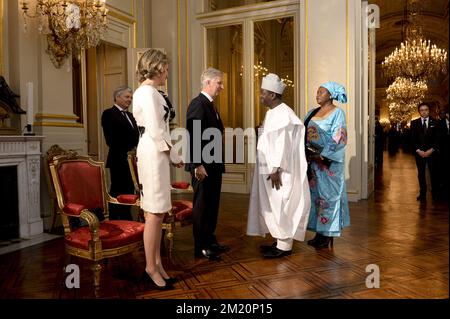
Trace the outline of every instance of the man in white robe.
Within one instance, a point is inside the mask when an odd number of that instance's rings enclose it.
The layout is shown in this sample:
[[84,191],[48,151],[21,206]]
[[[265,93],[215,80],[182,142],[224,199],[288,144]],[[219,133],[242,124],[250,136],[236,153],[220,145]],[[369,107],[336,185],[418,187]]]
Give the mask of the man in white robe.
[[253,179],[248,216],[247,235],[254,236],[264,236],[269,233],[278,240],[270,246],[260,246],[265,258],[276,258],[291,254],[294,239],[300,241],[304,241],[310,208],[310,193],[307,175],[307,165],[304,142],[305,134],[305,128],[302,122],[288,105],[282,102],[282,94],[286,86],[276,74],[269,74],[262,80],[261,93],[261,103],[269,107],[264,120],[263,131],[258,140],[257,149],[257,157]]

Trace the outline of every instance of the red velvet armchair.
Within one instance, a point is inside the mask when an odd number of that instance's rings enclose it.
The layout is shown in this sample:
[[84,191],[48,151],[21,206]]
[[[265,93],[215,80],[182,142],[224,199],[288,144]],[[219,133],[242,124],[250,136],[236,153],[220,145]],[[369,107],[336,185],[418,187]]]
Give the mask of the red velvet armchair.
[[[164,218],[162,226],[166,237],[169,243],[168,252],[171,259],[173,249],[174,237],[174,232],[175,228],[186,226],[192,224],[192,211],[193,205],[192,201],[182,200],[172,200],[172,209]],[[128,161],[132,178],[134,183],[135,188],[138,194],[140,194],[140,186],[137,165],[136,150],[128,151]],[[189,183],[185,182],[172,182],[172,187],[171,189],[173,193],[180,192],[192,192],[193,190]]]
[[[143,236],[144,224],[139,222],[119,220],[109,221],[108,202],[127,205],[139,205],[138,195],[123,195],[116,199],[109,195],[106,189],[104,163],[94,161],[89,157],[71,153],[55,157],[50,167],[51,176],[56,193],[58,205],[60,211],[65,233],[65,249],[68,254],[93,261],[94,284],[97,289],[99,287],[101,266],[100,261],[108,258],[122,255],[136,251],[143,247]],[[87,226],[73,227],[69,219],[86,221]]]

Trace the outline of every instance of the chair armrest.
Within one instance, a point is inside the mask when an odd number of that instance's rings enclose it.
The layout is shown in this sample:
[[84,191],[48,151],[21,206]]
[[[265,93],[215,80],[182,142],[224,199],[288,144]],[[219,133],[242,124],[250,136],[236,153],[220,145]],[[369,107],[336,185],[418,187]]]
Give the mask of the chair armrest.
[[94,236],[93,232],[99,233],[98,232],[98,230],[100,226],[100,223],[96,215],[88,210],[86,206],[73,203],[70,203],[63,207],[63,214],[67,215],[67,216],[80,218],[87,222],[90,229],[91,229],[92,237],[94,240]]
[[[91,236],[92,240],[93,241],[88,244],[94,246],[96,245],[101,247],[101,243],[99,237],[100,236],[99,231],[100,222],[95,214],[84,208],[79,217],[87,222],[90,229]],[[97,247],[97,251],[98,249],[100,247]]]
[[118,197],[113,197],[109,195],[107,201],[110,203],[123,205],[140,206],[139,195],[131,194],[123,194],[121,195],[116,196]]
[[139,195],[130,194],[126,194],[124,195],[118,195],[117,197],[117,201],[121,204],[126,204],[135,205],[135,204],[139,199]]
[[67,203],[63,208],[63,213],[71,217],[80,217],[81,212],[87,208],[83,205],[80,205],[75,203]]

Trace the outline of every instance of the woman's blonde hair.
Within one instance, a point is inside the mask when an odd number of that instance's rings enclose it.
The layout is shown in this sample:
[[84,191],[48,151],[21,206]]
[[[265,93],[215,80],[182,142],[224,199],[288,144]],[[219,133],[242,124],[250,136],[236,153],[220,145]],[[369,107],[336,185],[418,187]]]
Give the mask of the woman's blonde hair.
[[150,79],[163,73],[165,66],[169,63],[167,55],[163,52],[157,49],[149,49],[141,55],[137,64],[136,72],[139,83],[145,81],[146,79]]

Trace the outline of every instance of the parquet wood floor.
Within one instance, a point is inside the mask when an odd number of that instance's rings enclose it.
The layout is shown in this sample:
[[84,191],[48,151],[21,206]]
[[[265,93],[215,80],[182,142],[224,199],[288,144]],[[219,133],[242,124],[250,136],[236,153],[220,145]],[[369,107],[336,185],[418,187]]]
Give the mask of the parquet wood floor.
[[[144,266],[144,256],[142,251],[131,256],[111,260],[103,271],[98,298],[148,299],[274,299],[285,298],[306,299],[327,298],[350,299],[449,298],[449,271],[448,202],[428,199],[426,203],[416,202],[418,190],[415,162],[410,155],[400,153],[391,159],[385,155],[384,168],[377,172],[376,190],[370,199],[350,204],[351,226],[345,229],[341,238],[336,239],[333,249],[316,250],[303,242],[294,244],[293,254],[280,259],[264,260],[259,253],[259,244],[272,244],[272,239],[245,236],[248,195],[223,194],[217,234],[218,240],[232,248],[218,263],[194,258],[191,226],[176,230],[174,255],[171,263],[166,257],[164,260],[170,273],[180,279],[172,291],[155,291],[139,282],[139,278]],[[42,298],[71,299],[95,297],[91,284],[91,272],[87,262],[74,258],[69,261],[81,266],[81,288],[69,290],[65,286],[64,265],[69,262],[65,256],[62,237],[52,241],[0,256],[0,298]],[[366,287],[366,267],[369,263],[379,265],[381,278],[380,288],[370,289]],[[314,235],[308,232],[307,240]]]

